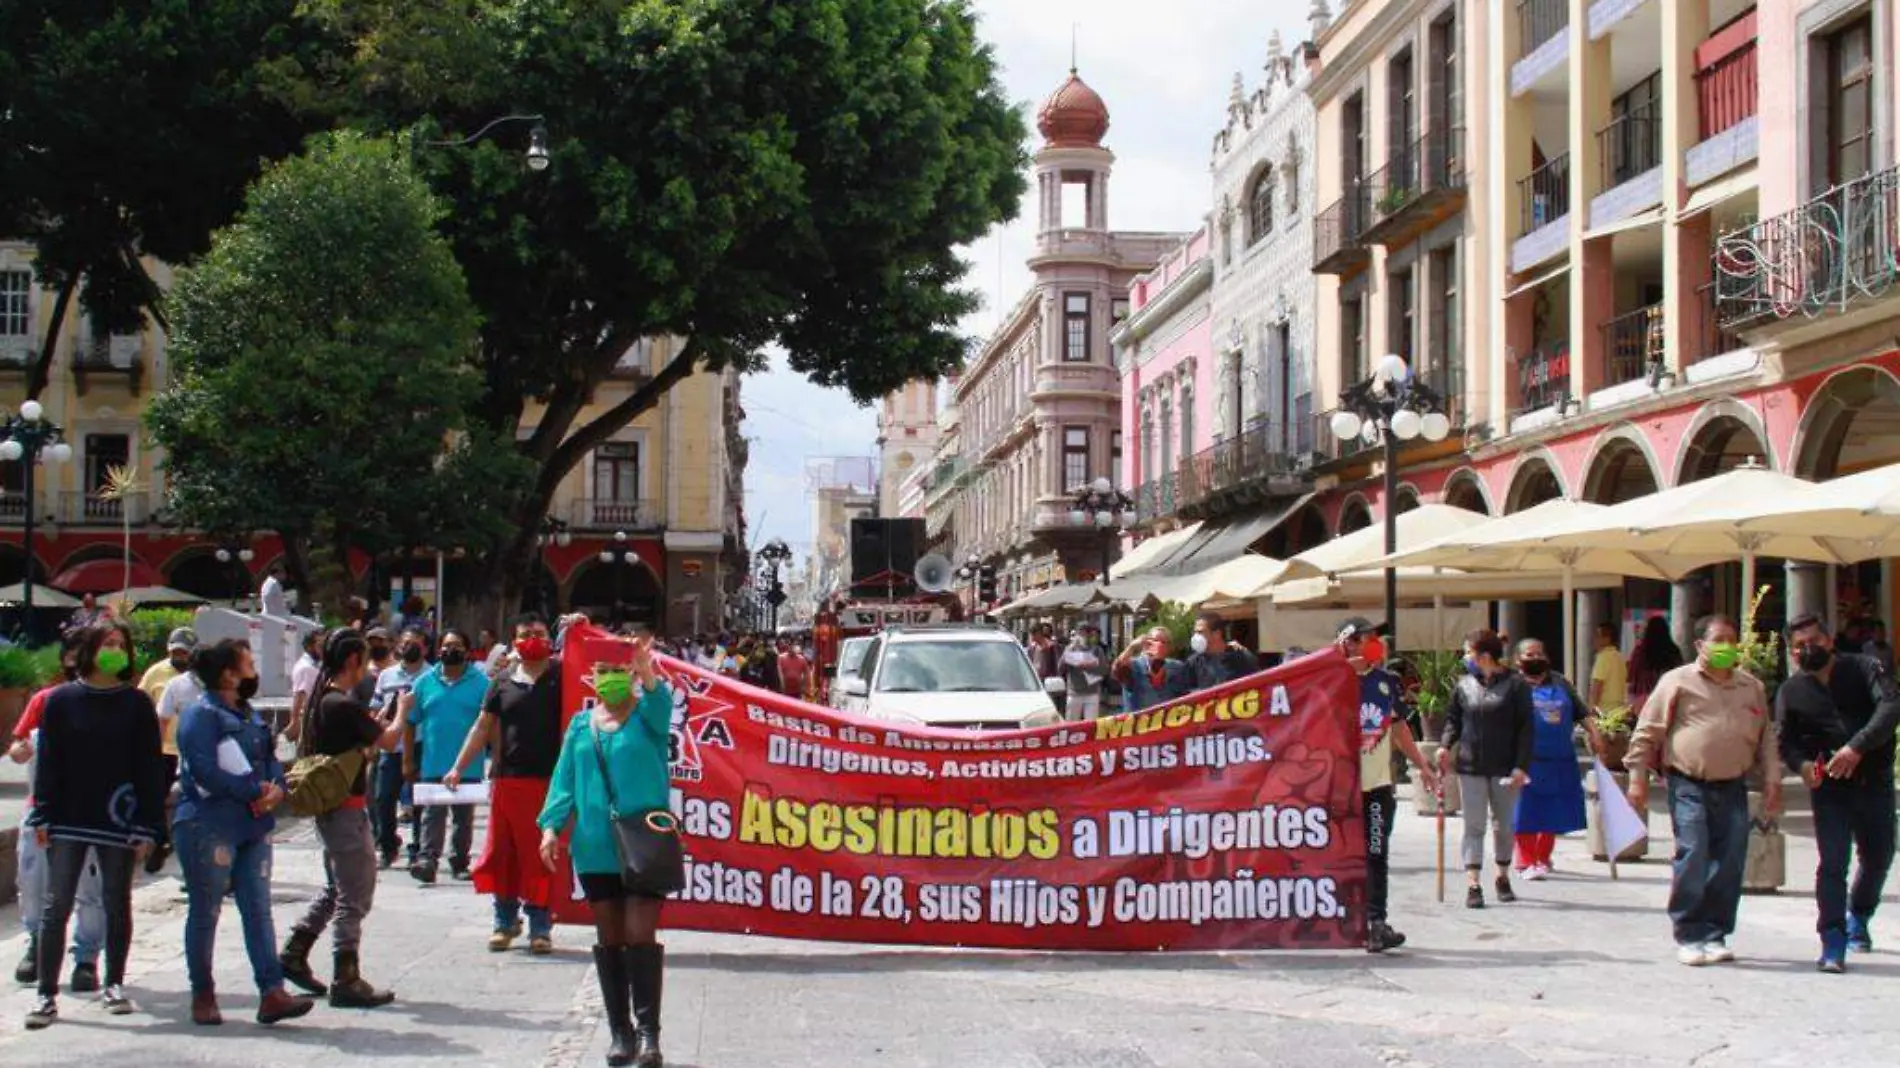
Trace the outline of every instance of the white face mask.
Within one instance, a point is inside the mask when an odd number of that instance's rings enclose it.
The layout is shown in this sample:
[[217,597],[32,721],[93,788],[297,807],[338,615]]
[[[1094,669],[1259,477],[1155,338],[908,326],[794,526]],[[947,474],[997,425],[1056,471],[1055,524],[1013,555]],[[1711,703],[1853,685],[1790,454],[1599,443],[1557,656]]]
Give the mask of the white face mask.
[[1206,652],[1208,648],[1208,640],[1206,636],[1200,633],[1196,633],[1191,636],[1190,645],[1193,652],[1197,654],[1201,654]]

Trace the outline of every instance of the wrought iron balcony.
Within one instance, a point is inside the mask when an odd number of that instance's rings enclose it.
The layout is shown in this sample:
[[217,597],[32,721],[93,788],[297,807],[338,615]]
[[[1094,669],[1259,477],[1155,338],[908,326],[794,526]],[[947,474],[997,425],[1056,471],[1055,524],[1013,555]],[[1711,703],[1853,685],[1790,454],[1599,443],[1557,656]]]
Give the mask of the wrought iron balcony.
[[1722,236],[1717,242],[1712,264],[1717,287],[1718,320],[1726,326],[1763,326],[1798,315],[1811,317],[1856,306],[1887,295],[1900,275],[1900,168],[1893,168],[1839,185],[1793,210]]
[[1317,457],[1323,462],[1335,462],[1351,458],[1374,448],[1375,443],[1359,436],[1345,442],[1337,438],[1331,428],[1331,419],[1342,409],[1337,408],[1315,413],[1311,420]]
[[574,529],[593,531],[619,531],[626,532],[659,530],[664,524],[662,510],[658,501],[591,498],[583,498],[573,502],[570,523]]
[[130,493],[122,497],[107,497],[95,492],[82,492],[68,491],[61,494],[59,516],[61,523],[81,526],[92,525],[121,525],[128,522],[132,525],[144,525],[152,520],[148,496],[143,493]]
[[1570,350],[1567,338],[1547,342],[1517,357],[1518,397],[1517,412],[1521,414],[1561,404],[1570,397]]
[[1661,366],[1664,358],[1664,334],[1665,316],[1663,304],[1656,304],[1639,308],[1616,316],[1600,324],[1604,363],[1602,385],[1607,388],[1649,376],[1653,367]]
[[1463,204],[1466,181],[1466,162],[1463,156],[1463,129],[1457,128],[1430,131],[1402,148],[1365,182],[1371,196],[1369,223],[1362,236],[1364,241],[1391,246],[1400,244],[1443,219]]
[[1529,234],[1567,215],[1569,211],[1569,162],[1568,152],[1552,158],[1523,178],[1518,180],[1520,207],[1519,237]]
[[1631,109],[1596,132],[1601,171],[1599,191],[1607,191],[1650,171],[1661,165],[1661,100],[1652,100]]
[[1748,347],[1738,332],[1720,319],[1716,297],[1717,286],[1714,281],[1697,288],[1700,311],[1700,331],[1693,359],[1703,359],[1737,351]]
[[1520,46],[1518,54],[1519,58],[1527,56],[1568,26],[1569,6],[1566,0],[1518,0],[1517,6]]
[[1362,180],[1353,180],[1346,195],[1314,217],[1314,273],[1351,274],[1363,269],[1370,260],[1371,252],[1363,237],[1363,232],[1370,215],[1370,186]]

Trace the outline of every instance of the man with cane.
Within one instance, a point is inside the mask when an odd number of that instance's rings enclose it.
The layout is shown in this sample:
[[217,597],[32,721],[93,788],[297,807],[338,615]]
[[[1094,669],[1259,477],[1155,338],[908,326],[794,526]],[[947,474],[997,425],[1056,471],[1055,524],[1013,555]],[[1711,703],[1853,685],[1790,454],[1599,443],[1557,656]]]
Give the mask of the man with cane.
[[[1406,937],[1387,923],[1388,875],[1390,843],[1397,808],[1392,755],[1394,745],[1418,768],[1420,789],[1437,790],[1437,775],[1425,760],[1401,711],[1402,684],[1397,676],[1365,659],[1364,644],[1376,628],[1360,616],[1342,622],[1335,643],[1360,677],[1359,718],[1361,733],[1361,774],[1367,841],[1367,952],[1379,953],[1402,946]],[[1443,820],[1440,816],[1441,859]]]

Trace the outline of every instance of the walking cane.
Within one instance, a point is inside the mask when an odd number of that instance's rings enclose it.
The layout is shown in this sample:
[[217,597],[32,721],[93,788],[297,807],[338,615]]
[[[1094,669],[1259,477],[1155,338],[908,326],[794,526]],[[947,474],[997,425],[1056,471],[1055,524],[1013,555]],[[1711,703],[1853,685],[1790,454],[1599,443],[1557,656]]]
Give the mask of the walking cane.
[[1437,901],[1442,904],[1445,900],[1446,888],[1445,842],[1446,838],[1446,815],[1444,785],[1441,781],[1436,791],[1436,828],[1437,860],[1436,881]]

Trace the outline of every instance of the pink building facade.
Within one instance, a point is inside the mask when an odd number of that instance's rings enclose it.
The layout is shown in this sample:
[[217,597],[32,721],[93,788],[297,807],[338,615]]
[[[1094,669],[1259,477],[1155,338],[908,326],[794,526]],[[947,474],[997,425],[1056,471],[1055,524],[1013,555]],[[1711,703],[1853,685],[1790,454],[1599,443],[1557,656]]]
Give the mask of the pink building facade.
[[1151,484],[1183,460],[1212,445],[1215,433],[1211,303],[1213,272],[1208,231],[1203,227],[1167,255],[1153,271],[1135,280],[1129,291],[1130,313],[1111,337],[1121,378],[1121,428],[1134,447],[1123,450],[1121,470],[1113,475],[1124,488]]

